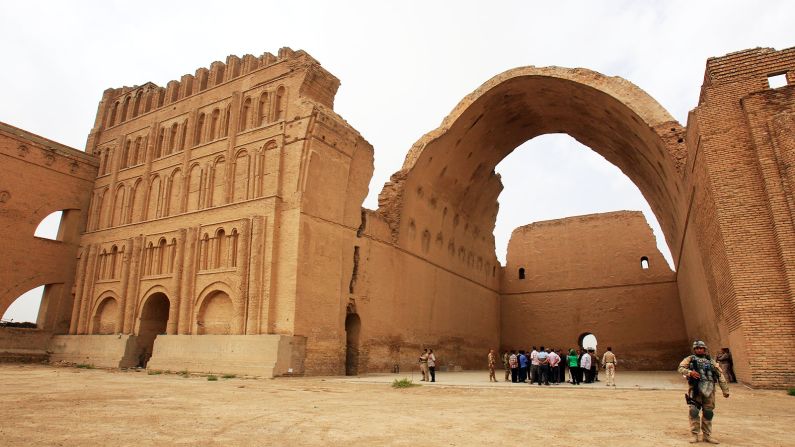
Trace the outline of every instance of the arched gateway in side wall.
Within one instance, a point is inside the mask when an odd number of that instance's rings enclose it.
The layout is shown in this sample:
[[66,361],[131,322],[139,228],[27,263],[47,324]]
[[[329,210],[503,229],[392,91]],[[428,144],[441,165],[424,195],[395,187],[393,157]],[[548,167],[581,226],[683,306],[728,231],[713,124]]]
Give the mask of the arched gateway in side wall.
[[[92,198],[77,260],[74,293],[70,335],[55,336],[48,349],[58,358],[119,365],[134,362],[139,342],[134,323],[146,290],[167,289],[170,310],[164,332],[156,335],[149,367],[263,374],[335,374],[414,368],[421,348],[434,348],[440,368],[483,368],[488,348],[528,349],[534,343],[570,348],[583,333],[596,334],[600,350],[610,345],[629,368],[672,368],[694,338],[702,338],[714,349],[730,347],[739,379],[760,387],[795,385],[795,361],[785,357],[769,363],[758,352],[790,352],[795,346],[795,211],[790,166],[795,160],[795,50],[752,49],[708,60],[699,102],[682,128],[656,101],[628,81],[582,69],[523,67],[499,74],[462,100],[439,128],[420,138],[380,194],[378,211],[361,209],[373,168],[373,148],[331,109],[339,82],[305,52],[282,49],[278,55],[231,57],[161,87],[151,84],[105,91],[86,149],[100,161],[96,181],[83,195]],[[502,185],[493,168],[522,142],[547,133],[567,133],[617,166],[638,186],[658,218],[674,258],[676,273],[669,270],[654,246],[650,231],[638,212],[616,212],[534,223],[514,230],[505,267],[497,262],[492,234]],[[202,293],[212,284],[225,284],[223,307],[202,313]],[[115,247],[126,247],[113,275],[97,275],[100,255]],[[785,87],[769,88],[767,77],[787,73]],[[546,310],[563,318],[550,327],[540,315]],[[119,303],[109,311],[103,302],[110,293]],[[150,269],[151,259],[162,261],[163,268]],[[105,334],[108,327],[126,336]]]

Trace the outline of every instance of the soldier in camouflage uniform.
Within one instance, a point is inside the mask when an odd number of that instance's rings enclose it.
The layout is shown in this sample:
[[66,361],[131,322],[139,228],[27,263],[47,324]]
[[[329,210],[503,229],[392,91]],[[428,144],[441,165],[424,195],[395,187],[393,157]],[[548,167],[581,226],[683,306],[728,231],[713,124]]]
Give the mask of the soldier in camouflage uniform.
[[[712,420],[714,415],[715,401],[715,382],[719,385],[725,398],[729,398],[729,391],[728,384],[717,362],[706,353],[707,349],[706,344],[702,341],[698,340],[693,343],[693,354],[683,359],[679,364],[678,372],[687,378],[689,385],[689,389],[686,398],[689,408],[689,415],[691,435],[691,444],[699,441],[698,436],[700,430],[703,434],[703,441],[712,444],[719,444],[712,436]],[[699,411],[702,413],[699,421]]]
[[507,349],[503,355],[502,360],[505,372],[504,381],[506,382],[510,381],[511,370],[509,362],[510,353]]

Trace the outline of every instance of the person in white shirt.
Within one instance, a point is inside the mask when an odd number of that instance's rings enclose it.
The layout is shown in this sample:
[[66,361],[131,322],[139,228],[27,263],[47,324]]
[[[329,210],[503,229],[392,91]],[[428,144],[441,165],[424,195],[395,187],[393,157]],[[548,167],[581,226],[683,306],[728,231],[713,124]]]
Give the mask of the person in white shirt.
[[590,354],[586,351],[580,360],[580,367],[585,375],[585,383],[592,383],[593,379],[591,372],[591,366],[592,362]]
[[560,380],[559,363],[560,365],[561,358],[555,351],[550,349],[549,352],[549,361],[551,373],[551,380],[554,385],[558,384]]
[[532,346],[532,351],[530,355],[531,360],[530,379],[531,384],[538,380],[540,386],[539,369],[538,352],[536,346]]

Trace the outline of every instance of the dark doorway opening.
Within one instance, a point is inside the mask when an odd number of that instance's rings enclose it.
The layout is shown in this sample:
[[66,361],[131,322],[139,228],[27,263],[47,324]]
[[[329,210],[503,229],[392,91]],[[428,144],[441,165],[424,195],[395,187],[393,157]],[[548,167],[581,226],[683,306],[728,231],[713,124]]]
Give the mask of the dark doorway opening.
[[145,367],[152,354],[154,342],[157,336],[165,334],[168,322],[170,302],[166,295],[162,293],[155,293],[147,299],[141,312],[138,334],[138,366]]
[[355,313],[348,313],[345,321],[346,341],[346,356],[345,373],[349,376],[353,376],[358,374],[359,353],[359,338],[361,323],[359,316]]

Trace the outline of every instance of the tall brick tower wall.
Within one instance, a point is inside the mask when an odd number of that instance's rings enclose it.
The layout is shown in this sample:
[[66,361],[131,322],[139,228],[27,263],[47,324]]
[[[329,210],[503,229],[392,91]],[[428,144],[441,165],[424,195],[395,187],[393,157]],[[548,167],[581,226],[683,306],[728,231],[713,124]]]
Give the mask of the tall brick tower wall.
[[[690,231],[703,257],[701,266],[692,266],[705,272],[706,282],[698,286],[708,288],[707,294],[680,289],[688,332],[693,337],[705,337],[713,350],[722,346],[730,347],[734,356],[737,373],[741,380],[760,386],[792,386],[795,382],[795,361],[785,354],[795,349],[795,225],[795,201],[792,169],[795,153],[795,48],[777,51],[767,48],[759,48],[708,59],[698,106],[689,115],[687,138],[689,157],[685,173],[691,185]],[[770,88],[769,77],[784,74],[789,84],[778,88]],[[682,272],[684,265],[679,265],[679,282],[683,281]]]

